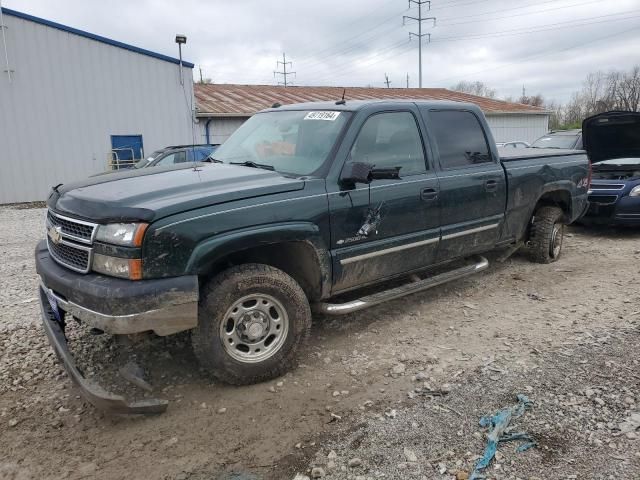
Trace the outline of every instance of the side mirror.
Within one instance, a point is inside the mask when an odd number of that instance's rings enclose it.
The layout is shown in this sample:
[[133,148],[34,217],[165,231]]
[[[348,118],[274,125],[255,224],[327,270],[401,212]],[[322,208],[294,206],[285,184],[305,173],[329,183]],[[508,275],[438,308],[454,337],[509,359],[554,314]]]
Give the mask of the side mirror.
[[399,179],[400,175],[399,174],[401,167],[377,168],[373,165],[365,162],[347,162],[344,167],[340,179],[340,184],[347,186],[353,186],[358,183],[366,184],[370,184],[372,180],[381,179]]

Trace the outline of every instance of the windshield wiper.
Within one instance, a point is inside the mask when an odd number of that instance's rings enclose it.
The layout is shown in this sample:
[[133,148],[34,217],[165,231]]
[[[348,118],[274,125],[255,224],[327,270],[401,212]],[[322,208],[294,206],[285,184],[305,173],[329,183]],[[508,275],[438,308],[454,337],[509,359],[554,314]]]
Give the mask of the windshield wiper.
[[234,165],[238,165],[250,167],[255,168],[259,168],[267,170],[274,171],[275,170],[273,166],[271,165],[265,164],[261,164],[248,160],[249,161],[239,162],[229,162],[229,164]]
[[217,159],[210,156],[204,160],[204,162],[219,163],[225,163],[221,160]]

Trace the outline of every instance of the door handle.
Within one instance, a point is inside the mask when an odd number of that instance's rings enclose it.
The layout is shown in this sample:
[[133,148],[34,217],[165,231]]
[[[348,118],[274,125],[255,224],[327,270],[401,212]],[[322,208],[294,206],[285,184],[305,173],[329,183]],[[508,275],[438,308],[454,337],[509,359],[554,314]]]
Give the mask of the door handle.
[[485,183],[485,190],[488,192],[495,192],[497,189],[498,188],[498,184],[496,180],[487,180]]
[[438,197],[438,192],[436,189],[432,188],[425,188],[421,190],[421,199],[428,202],[435,201]]

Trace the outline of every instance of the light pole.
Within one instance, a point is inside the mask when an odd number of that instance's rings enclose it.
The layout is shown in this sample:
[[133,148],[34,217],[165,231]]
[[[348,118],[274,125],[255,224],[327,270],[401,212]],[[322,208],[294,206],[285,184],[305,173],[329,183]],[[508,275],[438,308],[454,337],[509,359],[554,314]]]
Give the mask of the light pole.
[[181,34],[177,34],[175,38],[175,42],[178,44],[179,50],[179,59],[180,77],[180,81],[181,85],[184,85],[183,72],[182,52],[181,49],[183,44],[186,44],[187,38],[185,35]]

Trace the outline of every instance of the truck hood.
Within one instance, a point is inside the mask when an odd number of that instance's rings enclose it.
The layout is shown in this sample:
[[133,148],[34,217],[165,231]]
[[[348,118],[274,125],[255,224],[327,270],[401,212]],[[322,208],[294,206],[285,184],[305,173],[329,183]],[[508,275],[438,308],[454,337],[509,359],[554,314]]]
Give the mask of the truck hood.
[[640,112],[612,111],[593,116],[584,120],[582,126],[584,148],[587,152],[591,162],[598,162],[606,160],[625,158],[640,158]]
[[67,184],[53,188],[47,202],[49,207],[60,213],[80,217],[100,223],[138,221],[151,222],[163,217],[188,210],[244,199],[299,190],[304,187],[304,181],[286,177],[276,172],[241,166],[208,163],[199,165],[187,164],[170,167],[159,167],[119,172],[114,174],[93,177],[83,181]]

